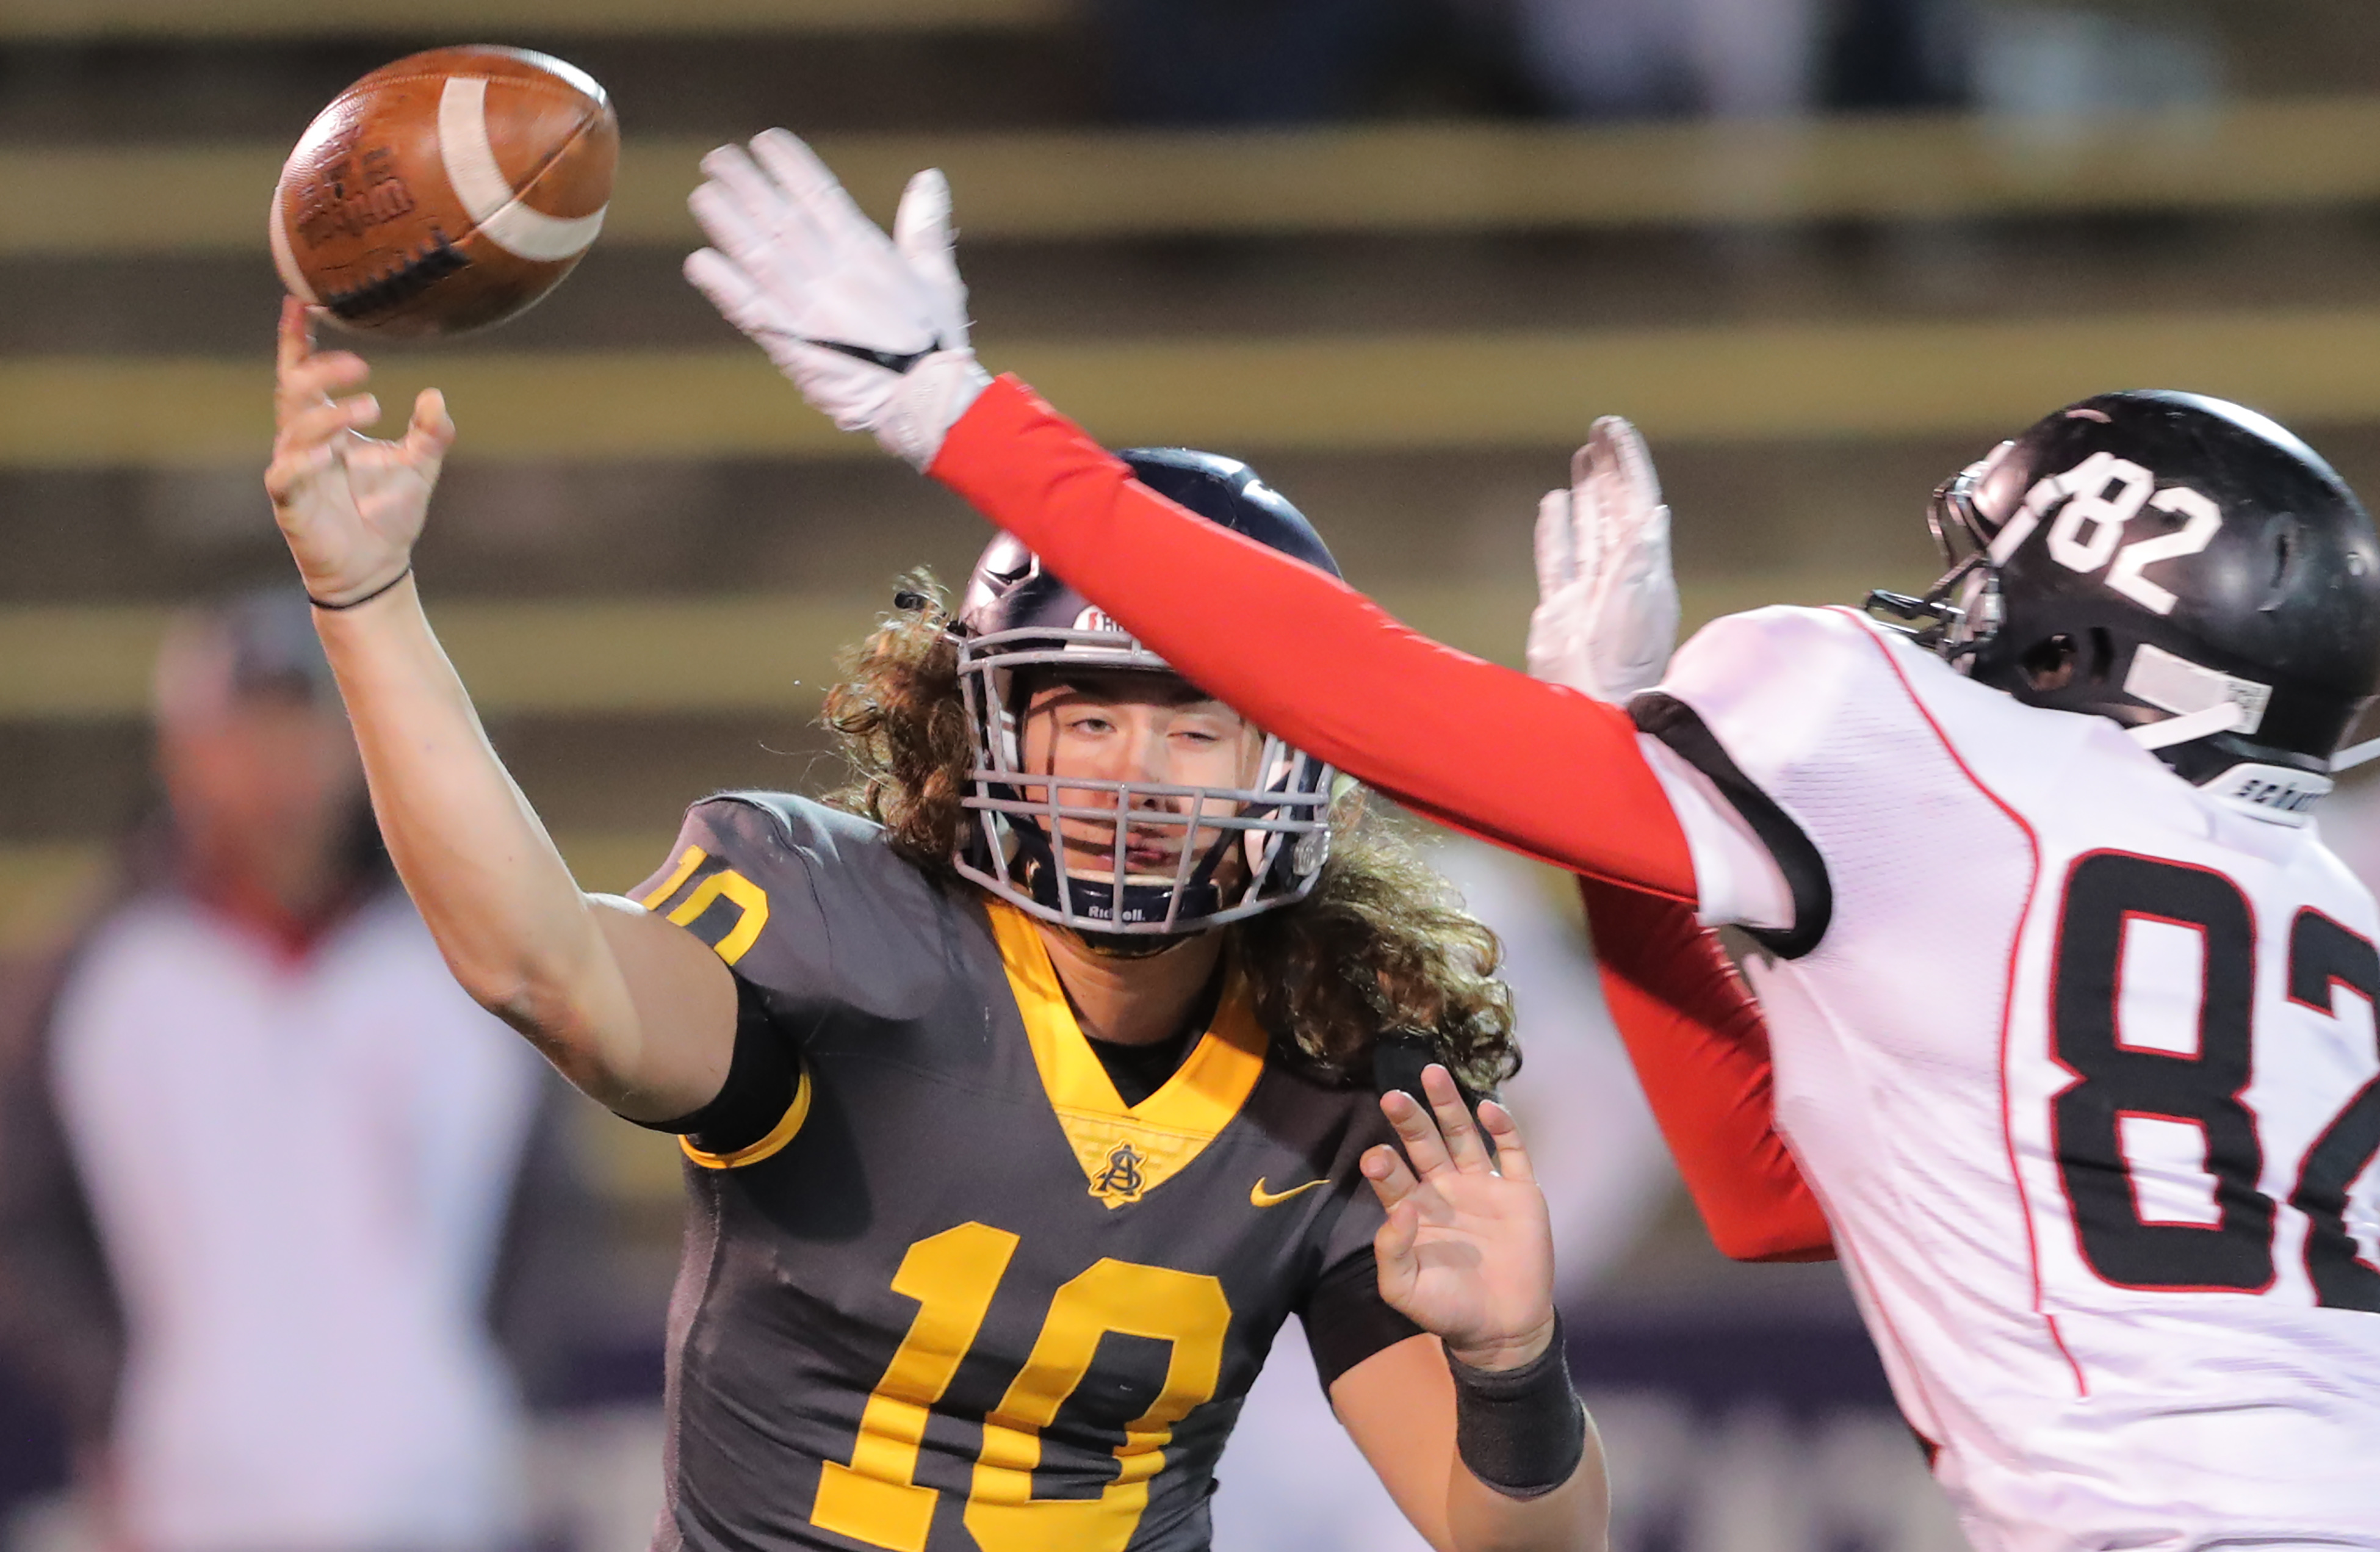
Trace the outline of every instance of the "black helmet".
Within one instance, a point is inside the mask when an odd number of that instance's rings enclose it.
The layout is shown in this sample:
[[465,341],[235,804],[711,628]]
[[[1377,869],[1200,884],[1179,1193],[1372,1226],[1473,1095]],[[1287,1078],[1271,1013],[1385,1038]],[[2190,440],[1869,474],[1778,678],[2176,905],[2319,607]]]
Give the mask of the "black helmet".
[[[960,649],[959,673],[976,744],[963,804],[977,816],[955,859],[959,872],[1038,917],[1094,934],[1167,935],[1193,932],[1291,903],[1311,891],[1328,851],[1332,770],[1312,758],[1268,735],[1252,786],[1212,788],[1068,777],[1063,791],[1099,793],[1109,806],[1058,805],[1059,787],[1036,780],[1029,797],[1016,737],[1024,690],[1017,670],[1070,668],[1173,673],[1168,665],[1056,576],[1019,540],[1003,533],[986,549],[974,569],[953,626]],[[1201,516],[1337,576],[1336,562],[1303,515],[1243,462],[1185,449],[1134,449],[1120,455],[1142,483]],[[1059,867],[1051,837],[1061,818],[1108,824],[1123,806],[1136,809],[1133,829],[1176,828],[1183,833],[1178,867],[1154,877],[1128,872],[1121,831],[1111,867],[1091,873]],[[1236,846],[1245,867],[1234,878],[1222,867]],[[1155,809],[1137,807],[1135,800],[1160,799]]]
[[2328,788],[2329,758],[2374,689],[2380,668],[2380,533],[2338,474],[2297,437],[2264,416],[2224,401],[2177,392],[2102,394],[2047,417],[1938,490],[1928,520],[1952,568],[1923,600],[1875,593],[1870,606],[1928,624],[1914,633],[1983,681],[2032,705],[2112,717],[2185,778],[2202,785],[2250,767],[2240,796],[2265,813],[2297,814]]

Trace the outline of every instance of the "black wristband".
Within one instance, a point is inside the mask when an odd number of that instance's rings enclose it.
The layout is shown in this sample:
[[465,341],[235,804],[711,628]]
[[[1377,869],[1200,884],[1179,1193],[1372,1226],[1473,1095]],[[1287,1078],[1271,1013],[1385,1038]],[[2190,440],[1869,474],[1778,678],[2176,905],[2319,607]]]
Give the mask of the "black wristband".
[[1539,1497],[1565,1484],[1584,1459],[1586,1433],[1585,1413],[1570,1376],[1559,1315],[1546,1352],[1521,1368],[1506,1371],[1480,1370],[1448,1355],[1455,1384],[1458,1455],[1472,1474],[1499,1493],[1520,1500]]
[[410,561],[399,573],[379,587],[358,598],[338,603],[327,602],[308,593],[309,600],[315,608],[331,612],[348,610],[370,601],[391,590],[411,573]]

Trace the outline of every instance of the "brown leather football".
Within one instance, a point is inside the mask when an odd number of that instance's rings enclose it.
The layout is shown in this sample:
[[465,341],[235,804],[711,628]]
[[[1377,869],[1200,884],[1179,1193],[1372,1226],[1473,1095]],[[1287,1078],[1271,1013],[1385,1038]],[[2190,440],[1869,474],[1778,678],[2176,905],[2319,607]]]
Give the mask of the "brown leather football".
[[583,71],[548,55],[505,47],[464,45],[416,54],[378,69],[346,89],[313,121],[285,164],[273,197],[269,234],[277,268],[288,291],[354,328],[397,338],[450,335],[492,325],[528,309],[572,269],[598,233],[612,189],[619,143],[616,119],[603,89]]

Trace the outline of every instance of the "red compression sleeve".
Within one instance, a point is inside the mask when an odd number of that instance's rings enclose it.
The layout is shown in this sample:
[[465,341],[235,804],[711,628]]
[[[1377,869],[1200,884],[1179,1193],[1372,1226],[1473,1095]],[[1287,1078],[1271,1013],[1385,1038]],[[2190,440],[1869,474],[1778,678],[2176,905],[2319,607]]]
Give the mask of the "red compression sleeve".
[[1737,1259],[1817,1259],[1832,1254],[1826,1222],[1773,1127],[1767,1037],[1755,1005],[1694,914],[1692,867],[1674,814],[1638,749],[1634,723],[1620,710],[1455,651],[1407,629],[1339,581],[1189,514],[1135,482],[1128,469],[1013,378],[1002,377],[952,430],[931,471],[1189,677],[1270,730],[1430,817],[1581,874],[1612,1010],[1660,1124],[1718,1245]]
[[1658,1122],[1714,1243],[1733,1260],[1803,1261],[1833,1257],[1829,1226],[1775,1127],[1769,1047],[1758,1007],[1718,944],[1685,905],[1584,879],[1580,880],[1607,1002]]
[[1404,627],[1357,591],[1315,569],[1192,515],[1135,481],[1127,468],[1013,377],[1002,376],[952,429],[929,472],[1038,553],[1044,563],[1187,677],[1261,726],[1432,818],[1565,868],[1687,903],[1695,899],[1690,854],[1667,798],[1637,746],[1635,726],[1623,711],[1457,651]]

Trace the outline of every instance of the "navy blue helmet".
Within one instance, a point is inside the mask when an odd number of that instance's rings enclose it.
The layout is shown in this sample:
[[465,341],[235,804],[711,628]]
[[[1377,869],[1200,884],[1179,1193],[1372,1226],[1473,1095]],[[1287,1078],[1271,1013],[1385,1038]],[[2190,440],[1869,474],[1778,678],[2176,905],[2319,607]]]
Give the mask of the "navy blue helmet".
[[[1311,757],[1267,735],[1251,779],[1237,787],[1206,787],[1067,776],[1062,788],[1023,766],[1019,721],[1031,688],[1075,671],[1173,673],[1173,669],[1043,564],[1021,541],[1002,534],[986,549],[972,574],[953,626],[960,649],[959,675],[977,744],[963,802],[973,817],[955,861],[960,873],[1037,916],[1093,935],[1166,936],[1195,932],[1293,903],[1310,892],[1327,855],[1333,771]],[[1133,449],[1120,455],[1142,483],[1200,516],[1336,576],[1340,571],[1321,540],[1295,507],[1236,459],[1184,449]],[[1168,832],[1170,866],[1162,872],[1135,871],[1124,843],[1126,831]],[[1076,837],[1093,833],[1112,849],[1099,866],[1064,865],[1054,838],[1063,825]],[[1119,809],[1132,812],[1129,828],[1114,823]]]

